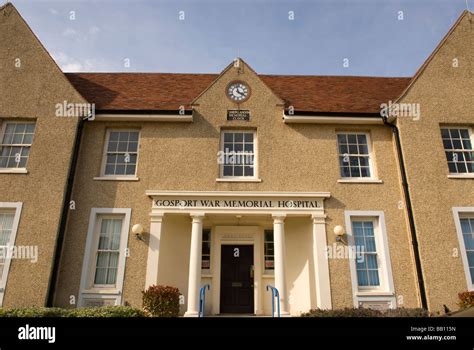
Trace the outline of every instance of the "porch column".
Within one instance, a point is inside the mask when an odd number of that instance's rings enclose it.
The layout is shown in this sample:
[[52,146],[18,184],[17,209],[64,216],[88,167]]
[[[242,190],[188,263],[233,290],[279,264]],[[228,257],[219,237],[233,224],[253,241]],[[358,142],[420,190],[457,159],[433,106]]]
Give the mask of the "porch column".
[[146,271],[146,277],[145,290],[152,285],[156,285],[157,283],[159,261],[160,245],[161,238],[162,222],[164,214],[163,213],[157,214],[152,213],[151,215],[150,231],[149,235],[148,250],[147,264]]
[[317,301],[317,308],[322,309],[332,309],[329,271],[328,260],[326,252],[327,243],[325,223],[325,216],[313,214],[312,216],[313,226],[313,255],[315,274],[316,293]]
[[276,214],[272,215],[274,222],[274,253],[275,265],[274,269],[275,273],[275,286],[278,290],[280,298],[280,309],[281,315],[289,315],[288,300],[286,278],[286,254],[285,239],[284,222],[286,215],[284,214]]
[[191,245],[190,254],[189,272],[188,289],[188,303],[187,310],[184,316],[187,317],[198,317],[199,292],[201,281],[201,265],[202,243],[202,226],[204,215],[202,214],[191,214],[192,220]]

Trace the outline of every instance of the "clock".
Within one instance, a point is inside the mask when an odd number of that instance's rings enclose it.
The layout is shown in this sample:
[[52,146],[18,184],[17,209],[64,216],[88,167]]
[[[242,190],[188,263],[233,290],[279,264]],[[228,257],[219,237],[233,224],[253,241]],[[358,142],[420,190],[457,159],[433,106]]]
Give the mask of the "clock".
[[250,94],[250,88],[244,82],[240,81],[234,81],[227,85],[226,91],[227,97],[231,100],[235,102],[242,102],[248,99],[248,98]]

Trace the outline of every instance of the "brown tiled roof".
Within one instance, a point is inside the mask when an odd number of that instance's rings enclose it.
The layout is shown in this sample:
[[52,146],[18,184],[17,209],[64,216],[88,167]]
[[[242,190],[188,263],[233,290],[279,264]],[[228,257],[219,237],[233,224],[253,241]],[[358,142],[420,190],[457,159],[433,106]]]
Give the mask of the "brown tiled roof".
[[[91,103],[96,103],[96,110],[178,110],[181,105],[190,108],[191,101],[210,85],[219,76],[215,74],[184,74],[162,73],[66,73],[67,77],[80,93]],[[381,103],[395,100],[409,84],[410,78],[355,77],[349,76],[298,76],[260,75],[261,79],[272,89],[275,94],[285,101],[286,106],[293,106],[295,111],[310,112],[353,113],[379,113]]]

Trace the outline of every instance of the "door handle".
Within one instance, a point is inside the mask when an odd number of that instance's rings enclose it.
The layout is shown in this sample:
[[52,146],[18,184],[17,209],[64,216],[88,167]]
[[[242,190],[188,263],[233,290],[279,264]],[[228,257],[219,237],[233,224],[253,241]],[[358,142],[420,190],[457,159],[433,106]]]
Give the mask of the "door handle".
[[254,265],[251,265],[250,268],[250,278],[254,278]]

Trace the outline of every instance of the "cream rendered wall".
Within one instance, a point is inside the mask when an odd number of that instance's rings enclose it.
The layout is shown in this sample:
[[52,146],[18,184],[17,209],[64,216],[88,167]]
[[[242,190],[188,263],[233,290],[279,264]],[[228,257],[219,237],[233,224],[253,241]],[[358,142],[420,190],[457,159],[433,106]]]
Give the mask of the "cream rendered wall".
[[[466,280],[460,254],[456,256],[454,252],[460,248],[451,207],[465,207],[474,205],[474,179],[449,179],[447,162],[444,151],[440,130],[442,125],[474,126],[474,115],[472,109],[474,98],[474,25],[466,12],[463,18],[402,100],[401,103],[420,103],[421,119],[416,121],[409,118],[399,118],[397,122],[400,132],[415,216],[424,275],[427,289],[429,308],[434,311],[443,311],[443,303],[453,310],[457,309],[457,293],[467,290]],[[454,59],[458,59],[458,67],[453,67]]]
[[35,133],[27,166],[28,174],[0,174],[0,202],[24,202],[15,243],[18,246],[38,246],[38,261],[34,263],[24,259],[13,259],[11,265],[5,290],[4,307],[44,306],[46,302],[48,285],[50,281],[54,252],[68,173],[78,122],[77,117],[56,117],[56,104],[66,101],[73,103],[82,103],[86,102],[74,89],[13,6],[6,3],[0,10],[0,126],[6,121],[36,121]]

